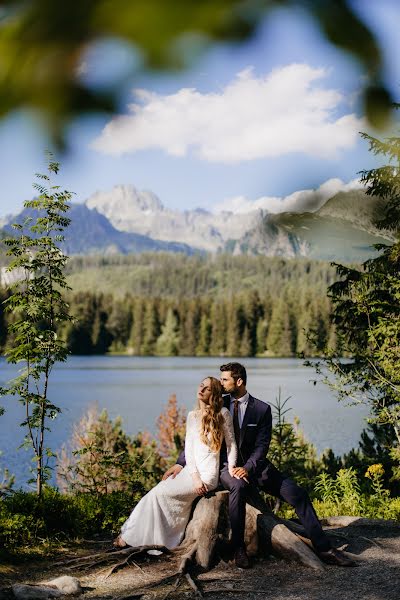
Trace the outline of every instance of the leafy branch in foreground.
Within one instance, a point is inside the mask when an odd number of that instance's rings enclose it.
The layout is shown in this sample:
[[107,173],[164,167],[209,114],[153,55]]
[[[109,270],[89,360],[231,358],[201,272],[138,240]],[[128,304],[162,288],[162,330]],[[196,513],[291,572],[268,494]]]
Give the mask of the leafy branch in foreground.
[[11,343],[6,351],[7,361],[14,364],[24,363],[19,375],[6,386],[0,389],[0,395],[15,395],[25,407],[25,419],[20,425],[26,428],[25,445],[32,448],[36,465],[34,469],[37,495],[41,496],[43,484],[50,476],[48,461],[54,454],[45,444],[45,435],[48,430],[48,421],[55,418],[61,410],[49,398],[49,382],[52,369],[56,361],[65,361],[68,353],[65,343],[57,336],[57,328],[64,322],[71,320],[66,303],[63,299],[62,291],[68,288],[63,272],[68,258],[57,245],[64,240],[62,233],[71,221],[66,215],[72,194],[51,184],[51,176],[59,172],[59,164],[48,155],[48,174],[37,174],[38,180],[33,187],[40,193],[38,198],[25,202],[24,221],[13,225],[16,235],[3,241],[8,248],[7,254],[12,258],[7,270],[15,272],[14,282],[10,287],[10,295],[5,302],[6,309],[13,317],[9,325]]
[[378,256],[364,263],[360,269],[342,265],[335,265],[341,280],[331,285],[329,291],[333,307],[331,318],[336,327],[339,342],[344,354],[352,358],[348,361],[343,361],[330,349],[326,349],[326,358],[314,364],[326,383],[337,392],[339,399],[349,399],[354,402],[364,402],[370,406],[372,414],[371,422],[391,424],[398,446],[400,442],[400,248],[399,234],[400,214],[400,136],[381,141],[363,133],[370,144],[370,150],[375,154],[384,156],[390,164],[361,173],[361,181],[369,186],[366,194],[383,198],[388,203],[385,218],[376,224],[383,228],[390,228],[398,240],[391,245],[377,245]]

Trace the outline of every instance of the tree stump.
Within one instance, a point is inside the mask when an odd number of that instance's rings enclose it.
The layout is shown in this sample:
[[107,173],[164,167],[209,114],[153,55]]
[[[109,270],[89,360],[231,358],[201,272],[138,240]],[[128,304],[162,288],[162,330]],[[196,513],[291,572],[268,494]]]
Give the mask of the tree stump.
[[[275,554],[288,560],[292,560],[316,570],[323,570],[324,566],[312,549],[312,545],[301,526],[286,520],[280,519],[271,512],[259,494],[255,492],[253,497],[249,498],[246,508],[245,542],[250,556]],[[184,573],[187,569],[189,562],[196,564],[204,570],[208,570],[220,549],[224,544],[228,544],[230,533],[228,511],[229,491],[220,491],[208,497],[201,498],[195,506],[192,517],[188,524],[184,539],[181,544],[176,550],[183,553],[180,569]]]

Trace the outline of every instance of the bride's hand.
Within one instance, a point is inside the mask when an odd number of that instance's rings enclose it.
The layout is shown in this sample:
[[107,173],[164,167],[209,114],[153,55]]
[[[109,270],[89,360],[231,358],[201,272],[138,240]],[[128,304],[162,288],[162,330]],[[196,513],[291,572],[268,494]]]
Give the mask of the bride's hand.
[[206,484],[202,481],[198,473],[193,473],[192,476],[194,487],[195,492],[199,495],[203,495],[208,492],[208,488]]
[[231,477],[235,477],[234,470],[235,472],[235,467],[229,466],[228,467],[228,471]]
[[175,464],[166,471],[162,477],[162,479],[163,481],[169,478],[170,476],[173,480],[176,476],[183,468],[181,465],[177,464]]

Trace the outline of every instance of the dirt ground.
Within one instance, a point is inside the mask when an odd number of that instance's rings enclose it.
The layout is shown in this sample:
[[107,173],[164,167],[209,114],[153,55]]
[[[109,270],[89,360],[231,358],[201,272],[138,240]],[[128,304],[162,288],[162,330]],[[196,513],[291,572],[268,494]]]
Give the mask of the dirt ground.
[[[337,547],[348,544],[347,550],[356,556],[360,566],[353,568],[326,566],[324,572],[316,572],[308,568],[274,558],[254,560],[251,570],[239,570],[230,562],[219,561],[208,573],[194,573],[193,577],[205,597],[220,600],[239,598],[253,599],[270,598],[277,600],[400,600],[400,525],[389,526],[385,522],[377,525],[349,526],[345,528],[329,529],[332,534],[337,533],[332,540]],[[62,574],[69,574],[78,578],[83,586],[85,600],[132,600],[140,597],[145,600],[194,598],[195,594],[185,577],[175,589],[176,578],[159,586],[151,585],[176,572],[178,563],[175,557],[149,557],[135,564],[130,565],[106,578],[105,574],[109,567],[89,571],[67,570],[66,566],[55,564],[60,558],[3,569],[0,584],[0,600],[12,600],[11,584],[19,582],[30,583],[49,580]],[[97,551],[104,543],[87,544],[85,548],[73,551],[65,549],[63,559]]]

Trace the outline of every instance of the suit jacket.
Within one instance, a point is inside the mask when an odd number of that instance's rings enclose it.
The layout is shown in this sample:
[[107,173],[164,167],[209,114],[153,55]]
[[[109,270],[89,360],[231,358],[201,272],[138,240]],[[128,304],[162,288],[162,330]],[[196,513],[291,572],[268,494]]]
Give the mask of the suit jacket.
[[[238,450],[238,454],[244,467],[248,472],[250,476],[260,476],[265,469],[270,464],[266,457],[270,445],[272,429],[272,415],[270,405],[249,395],[248,403],[240,430],[240,441]],[[221,455],[220,468],[223,469],[227,462],[226,446],[224,442],[221,449]],[[185,466],[186,462],[185,460],[184,451],[182,451],[177,461],[181,466]],[[224,404],[226,408],[230,409],[231,396],[229,395],[224,397]]]

